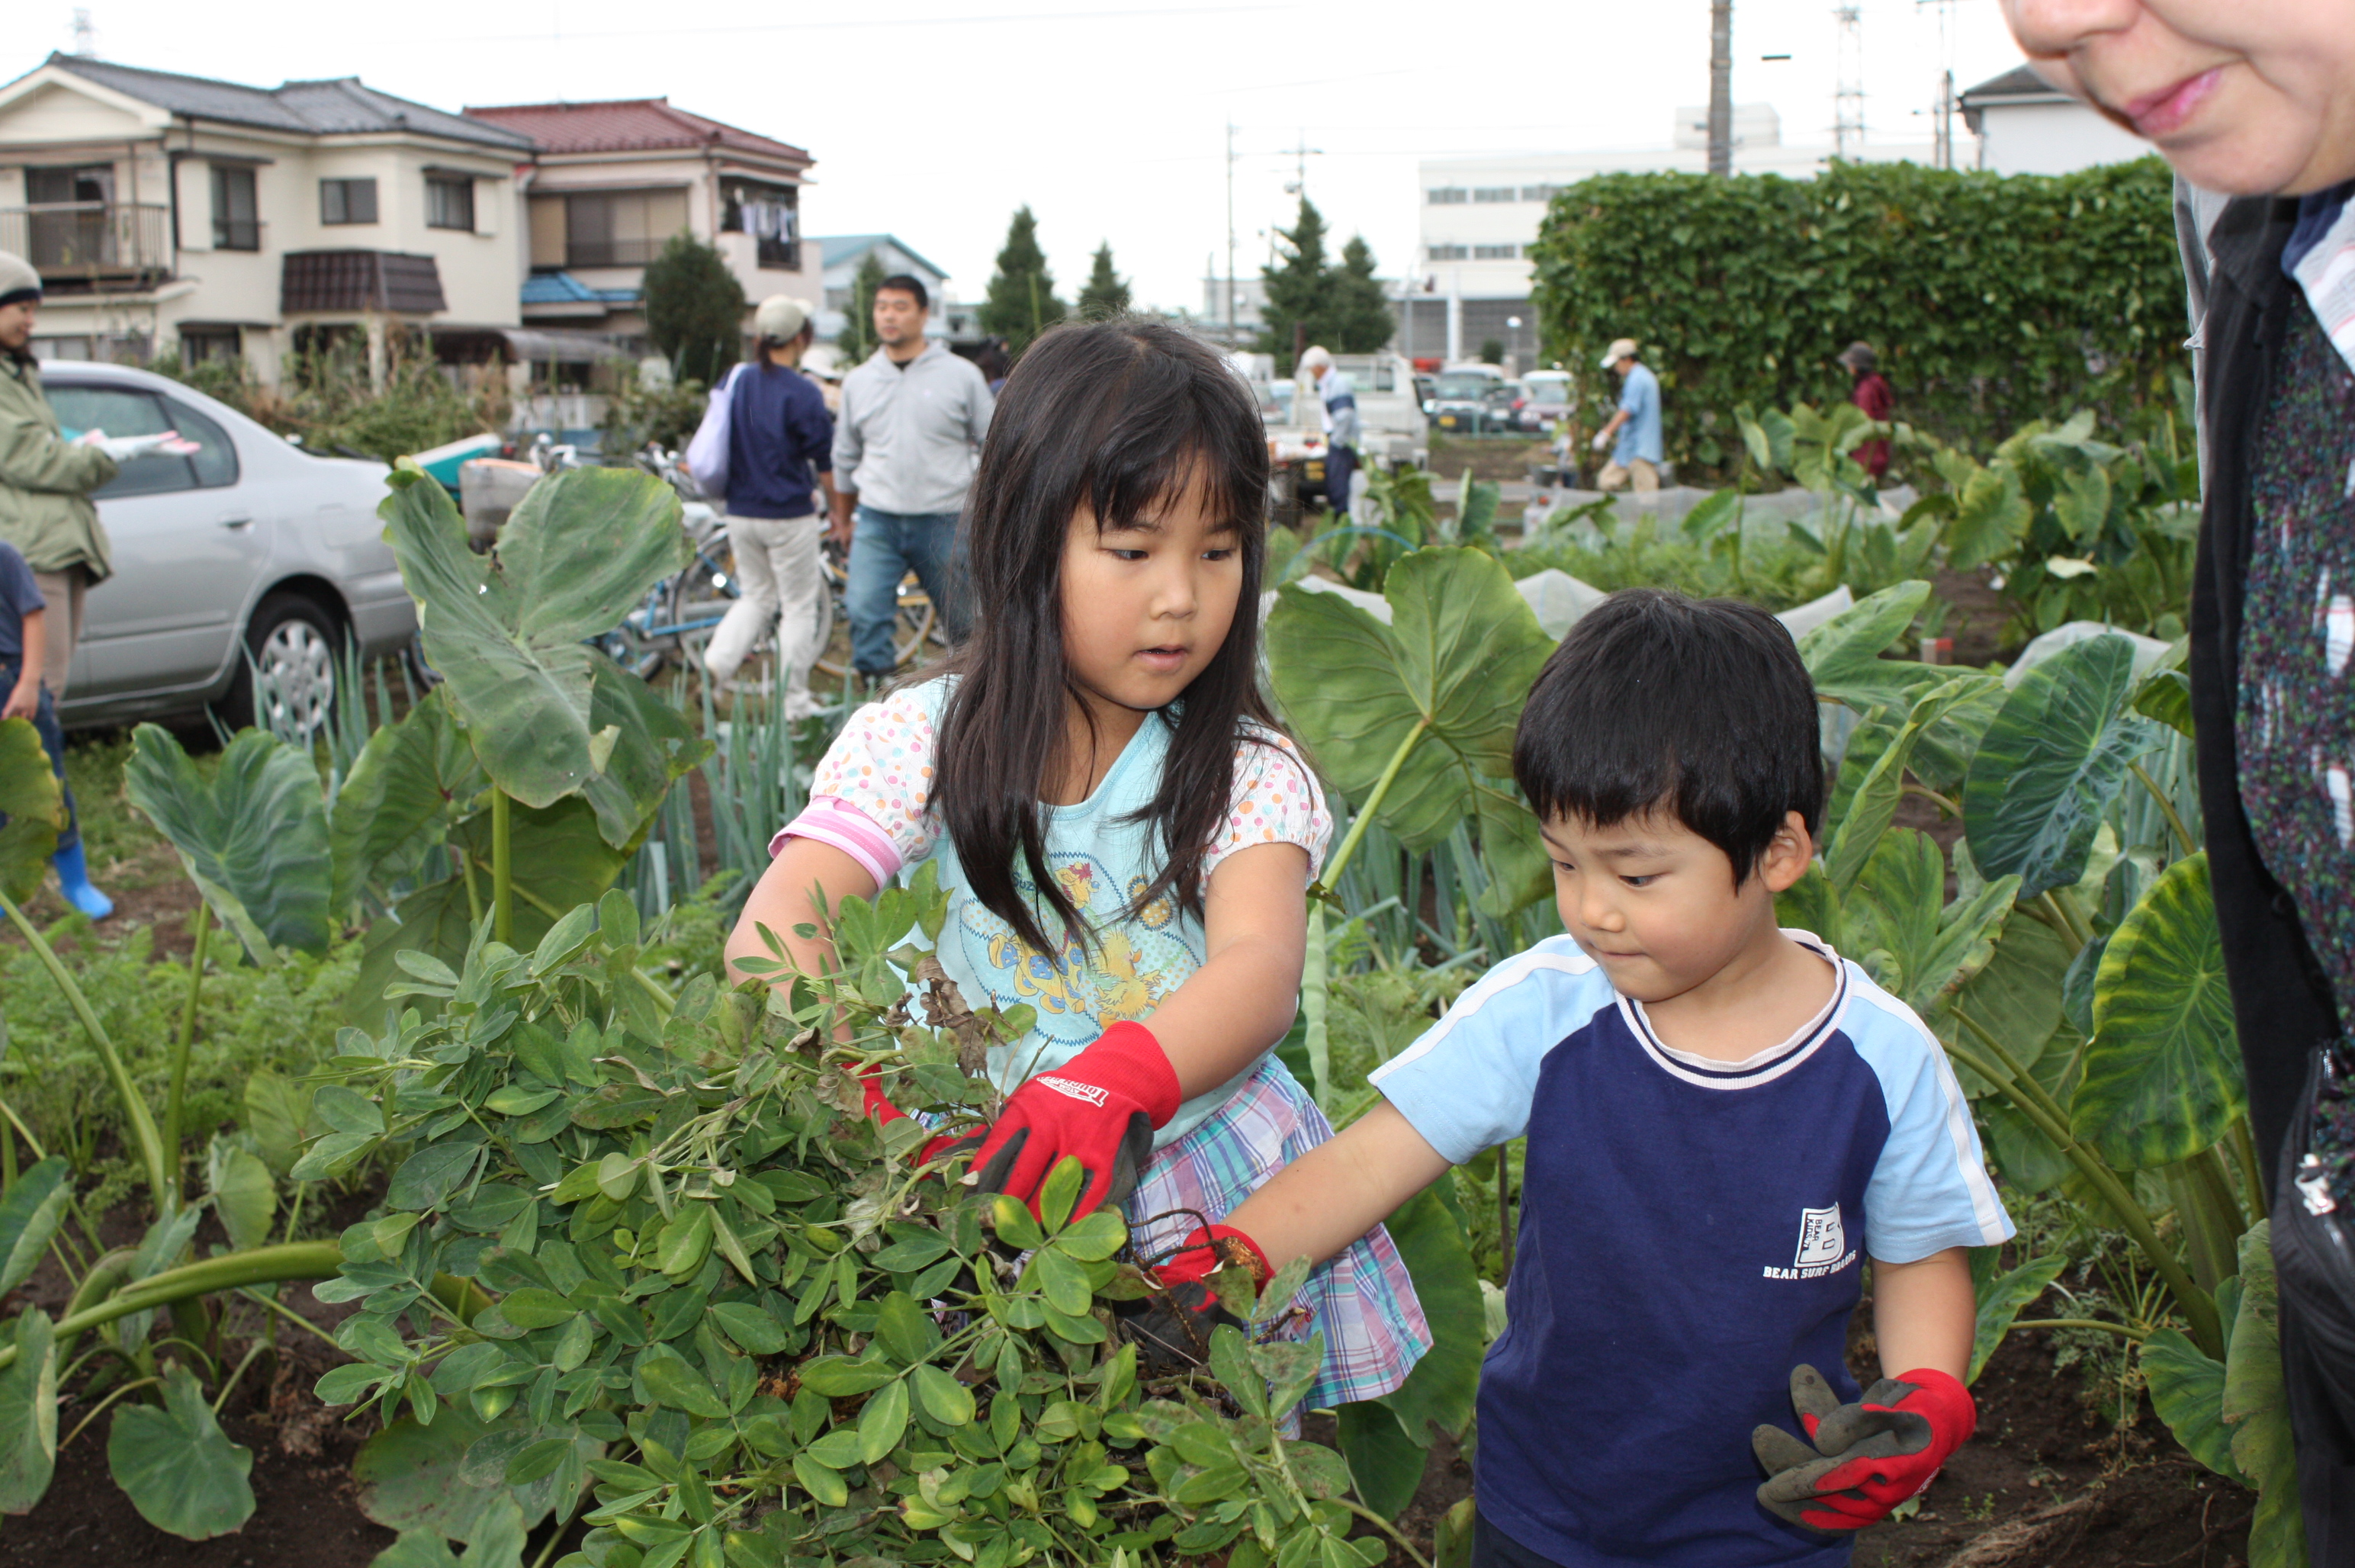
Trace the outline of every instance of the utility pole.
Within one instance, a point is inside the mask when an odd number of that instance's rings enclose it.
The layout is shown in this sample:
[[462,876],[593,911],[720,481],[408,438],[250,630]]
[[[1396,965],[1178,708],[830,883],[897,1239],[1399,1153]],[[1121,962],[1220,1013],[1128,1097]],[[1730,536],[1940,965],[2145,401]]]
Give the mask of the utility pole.
[[1708,112],[1708,173],[1722,177],[1732,173],[1732,111],[1731,96],[1731,22],[1732,0],[1711,0],[1711,43],[1710,99]]
[[1305,158],[1310,155],[1322,155],[1322,150],[1306,147],[1305,128],[1299,132],[1299,141],[1295,149],[1296,160],[1295,180],[1285,187],[1286,194],[1304,195],[1305,183]]
[[1954,104],[1952,33],[1953,0],[1916,0],[1917,6],[1935,5],[1939,29],[1939,56],[1941,67],[1938,93],[1934,109],[1934,166],[1951,171],[1955,166],[1952,124]]
[[1835,156],[1846,158],[1861,154],[1865,137],[1863,69],[1860,6],[1856,0],[1843,0],[1832,9],[1838,30],[1837,86],[1836,90]]

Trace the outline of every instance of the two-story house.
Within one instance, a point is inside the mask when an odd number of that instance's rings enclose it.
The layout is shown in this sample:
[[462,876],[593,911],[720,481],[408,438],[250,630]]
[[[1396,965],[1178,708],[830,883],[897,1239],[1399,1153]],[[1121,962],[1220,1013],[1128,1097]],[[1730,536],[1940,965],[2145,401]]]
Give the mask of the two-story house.
[[527,138],[536,149],[524,196],[527,217],[529,273],[522,290],[521,316],[530,325],[644,338],[643,271],[673,235],[684,231],[717,245],[753,304],[771,294],[788,293],[816,306],[822,294],[822,262],[803,238],[801,196],[813,159],[802,149],[680,109],[660,99],[469,107],[468,119]]
[[35,344],[47,357],[140,358],[173,347],[189,359],[241,356],[267,380],[307,329],[363,333],[379,367],[387,331],[404,326],[485,335],[519,325],[518,281],[526,268],[517,177],[535,152],[527,135],[374,91],[353,77],[260,88],[54,54],[38,69],[0,88],[0,248],[27,257],[42,275],[46,295]]

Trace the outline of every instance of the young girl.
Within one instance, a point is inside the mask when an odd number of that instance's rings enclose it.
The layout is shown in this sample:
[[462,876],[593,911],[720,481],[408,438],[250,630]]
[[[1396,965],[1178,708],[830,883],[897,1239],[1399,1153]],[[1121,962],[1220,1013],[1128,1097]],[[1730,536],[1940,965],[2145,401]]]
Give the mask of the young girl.
[[[730,959],[764,955],[762,924],[810,972],[832,958],[812,897],[867,896],[904,867],[931,856],[952,899],[938,958],[969,999],[1036,1009],[1033,1029],[989,1054],[991,1077],[1010,1097],[973,1162],[984,1183],[1026,1200],[1065,1154],[1089,1171],[1080,1210],[1123,1200],[1138,1254],[1152,1259],[1195,1240],[1196,1216],[1220,1216],[1333,1130],[1272,1051],[1295,1017],[1305,949],[1305,891],[1332,828],[1315,777],[1260,703],[1255,678],[1267,463],[1262,423],[1250,392],[1213,351],[1165,324],[1122,321],[1057,329],[1035,344],[1008,379],[981,458],[966,515],[975,626],[946,673],[859,709],[817,767],[808,808],[783,829],[729,944]],[[1400,1384],[1431,1339],[1403,1265],[1380,1229],[1313,1274],[1299,1300],[1327,1349],[1310,1406],[1375,1397]]]

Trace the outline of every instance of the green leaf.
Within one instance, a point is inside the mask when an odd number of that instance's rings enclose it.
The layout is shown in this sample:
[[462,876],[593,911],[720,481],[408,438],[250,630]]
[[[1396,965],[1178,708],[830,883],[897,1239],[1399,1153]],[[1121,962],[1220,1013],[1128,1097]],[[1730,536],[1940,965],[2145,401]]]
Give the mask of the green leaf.
[[[646,684],[601,656],[592,666],[591,732],[614,734],[615,741],[603,768],[590,779],[583,790],[606,843],[617,848],[632,848],[677,781],[713,753],[714,743],[700,738],[684,710],[655,694]],[[609,946],[631,945],[635,937],[625,941],[607,932]]]
[[5,1296],[32,1275],[63,1219],[72,1190],[69,1161],[55,1155],[24,1170],[0,1201],[0,1296]]
[[398,1539],[372,1560],[369,1568],[463,1568],[460,1560],[451,1551],[447,1542],[435,1531],[403,1532]]
[[111,1473],[143,1518],[156,1528],[189,1540],[203,1540],[237,1531],[254,1511],[255,1499],[248,1479],[252,1463],[250,1451],[232,1442],[220,1427],[192,1373],[176,1363],[165,1379],[164,1409],[134,1403],[117,1407],[106,1449]]
[[1118,1209],[1105,1206],[1095,1211],[1058,1232],[1052,1243],[1055,1250],[1084,1262],[1100,1262],[1112,1257],[1127,1240],[1127,1226]]
[[1035,1253],[1026,1271],[1025,1285],[1041,1289],[1050,1308],[1071,1317],[1087,1312],[1092,1296],[1084,1269],[1078,1262],[1049,1247]]
[[990,1206],[991,1221],[996,1233],[1002,1242],[1022,1252],[1042,1247],[1047,1238],[1028,1209],[1015,1199],[1001,1193],[992,1199]]
[[1410,1435],[1389,1403],[1382,1400],[1345,1403],[1337,1411],[1338,1441],[1359,1496],[1369,1509],[1387,1519],[1395,1520],[1412,1501],[1424,1476],[1429,1451]]
[[884,1458],[899,1443],[908,1425],[910,1412],[909,1392],[904,1381],[894,1381],[875,1393],[862,1409],[858,1427],[861,1461],[871,1466]]
[[1976,863],[1987,877],[2019,874],[2024,901],[2081,880],[2103,815],[2115,798],[2133,758],[2150,745],[2149,725],[2126,712],[2132,684],[2133,645],[2120,636],[2097,636],[2074,644],[2028,672],[2005,701],[1974,757],[1963,799],[1966,832]]
[[815,1463],[805,1453],[796,1455],[792,1462],[794,1477],[815,1501],[827,1508],[841,1508],[847,1503],[848,1490],[843,1477],[837,1472]]
[[373,731],[345,780],[328,816],[334,874],[333,909],[348,912],[364,887],[411,879],[430,848],[446,838],[449,826],[487,788],[488,782],[461,731],[451,718],[440,687],[423,696],[399,721]]
[[1055,1164],[1039,1190],[1038,1200],[1039,1216],[1042,1228],[1050,1235],[1060,1230],[1070,1218],[1085,1179],[1085,1170],[1076,1157],[1066,1156]]
[[296,1083],[268,1068],[256,1069],[247,1079],[243,1093],[245,1129],[252,1135],[270,1170],[280,1176],[287,1175],[299,1155],[315,1092],[311,1084]]
[[2246,1095],[2204,852],[2178,861],[2154,881],[2112,936],[2094,981],[2095,1033],[2084,1054],[2084,1078],[2071,1105],[2072,1131],[2081,1140],[2098,1144],[2105,1157],[2121,1169],[2145,1168],[2190,1157],[2222,1139],[2246,1110]]
[[1965,1382],[1973,1384],[2023,1309],[2048,1289],[2069,1262],[2065,1253],[2057,1252],[2035,1258],[1997,1277],[1993,1273],[2000,1262],[2000,1247],[1980,1247],[1969,1249],[1977,1304],[1974,1342]]
[[[1460,1437],[1472,1420],[1486,1344],[1482,1295],[1467,1241],[1472,1228],[1455,1200],[1452,1182],[1438,1182],[1401,1207],[1384,1224],[1409,1272],[1433,1335],[1433,1343],[1400,1387],[1381,1399],[1419,1447],[1429,1425]],[[1345,1436],[1343,1449],[1357,1462]]]
[[911,1376],[923,1409],[935,1420],[948,1425],[960,1426],[970,1424],[975,1416],[975,1401],[970,1389],[936,1365],[925,1364],[917,1367]]
[[709,1252],[712,1240],[712,1217],[709,1205],[691,1202],[665,1226],[658,1249],[658,1263],[663,1273],[675,1278],[688,1276],[699,1268]]
[[2194,735],[2190,683],[2185,672],[2175,669],[2155,670],[2137,692],[2131,705],[2136,712],[2169,726],[2188,739]]
[[0,1371],[0,1512],[21,1514],[30,1511],[45,1494],[52,1477],[57,1445],[57,1371],[53,1327],[46,1313],[29,1308],[16,1320],[13,1338],[18,1355],[7,1369]]
[[716,1326],[734,1343],[752,1355],[774,1355],[782,1352],[791,1341],[789,1334],[768,1314],[752,1306],[738,1303],[720,1303],[708,1309]]
[[1221,1325],[1213,1332],[1209,1360],[1212,1372],[1226,1388],[1252,1414],[1266,1416],[1269,1409],[1266,1381],[1250,1360],[1246,1340],[1239,1330],[1230,1325]]
[[466,1455],[492,1429],[458,1402],[441,1407],[431,1426],[420,1425],[412,1416],[402,1416],[368,1438],[353,1462],[352,1474],[358,1485],[360,1508],[373,1521],[404,1533],[414,1532],[485,1544],[501,1539],[517,1510],[514,1496],[504,1488],[477,1487],[461,1478]]
[[2034,514],[2023,493],[2019,469],[2011,461],[2000,459],[1993,466],[1976,469],[1959,488],[1955,515],[1945,529],[1951,568],[1961,571],[2003,559],[2012,553],[2024,536]]
[[485,1147],[481,1144],[454,1137],[418,1149],[396,1171],[387,1189],[386,1204],[397,1210],[427,1211],[439,1208],[467,1181]]
[[[2071,961],[2069,950],[2057,933],[2038,919],[2007,919],[1988,963],[1955,993],[1952,1008],[1998,1040],[2023,1067],[2033,1069],[2062,1021],[2062,984]],[[1989,1087],[1955,1063],[1967,1093],[1976,1098]],[[1951,1020],[1939,1024],[1941,1035],[1957,1039]]]
[[1885,834],[1860,874],[1853,895],[1839,901],[1838,911],[1848,945],[1861,955],[1880,955],[1895,970],[1875,977],[1919,1015],[1934,1017],[1944,1010],[1948,997],[1982,970],[1992,958],[1997,939],[2011,912],[2017,880],[2008,876],[1947,905],[1944,901],[1945,865],[1934,841],[1913,829],[1896,829]]
[[1929,583],[1913,580],[1874,593],[1798,639],[1797,648],[1820,699],[1841,701],[1862,715],[1881,708],[1899,712],[1909,711],[1915,690],[1952,678],[1952,672],[1938,667],[1884,659],[1880,656],[1911,627],[1929,599]]
[[2241,1299],[2230,1333],[2222,1403],[2222,1419],[2232,1430],[2231,1451],[2234,1466],[2259,1492],[2259,1501],[2250,1540],[2250,1568],[2304,1568],[2307,1559],[2295,1454],[2279,1343],[2277,1287],[2271,1252],[2269,1221],[2261,1221],[2241,1238],[2239,1245]]
[[1267,624],[1272,682],[1285,712],[1337,787],[1362,805],[1403,746],[1407,755],[1374,815],[1411,849],[1424,849],[1451,833],[1477,779],[1509,777],[1512,735],[1529,688],[1552,646],[1503,567],[1489,555],[1473,549],[1426,549],[1406,556],[1392,570],[1383,588],[1393,613],[1390,627],[1336,595],[1285,585]]
[[527,1331],[557,1327],[571,1321],[581,1310],[581,1306],[550,1290],[534,1286],[527,1286],[508,1292],[498,1304],[506,1321]]
[[276,1194],[272,1173],[261,1157],[236,1145],[215,1138],[208,1150],[208,1190],[234,1249],[247,1249],[267,1243],[276,1206]]
[[2233,1461],[2231,1450],[2232,1435],[2222,1421],[2226,1367],[2200,1351],[2186,1336],[2175,1328],[2159,1328],[2145,1340],[2139,1348],[2139,1365],[2147,1385],[2153,1407],[2186,1450],[2214,1472],[2246,1486],[2247,1482]]
[[136,728],[123,782],[128,797],[174,845],[188,875],[222,924],[234,931],[257,965],[273,965],[282,947],[314,954],[324,952],[332,934],[329,910],[333,876],[325,804],[316,766],[307,753],[261,731],[245,731],[229,743],[207,780],[170,732],[150,723]]
[[875,1334],[884,1349],[903,1364],[913,1365],[925,1360],[940,1346],[941,1333],[928,1313],[904,1292],[894,1290],[886,1295],[877,1307]]
[[585,787],[595,774],[592,673],[603,662],[583,642],[613,628],[655,583],[686,565],[690,553],[675,493],[652,474],[596,467],[557,474],[533,487],[506,524],[496,556],[476,556],[467,547],[465,525],[446,493],[435,485],[413,484],[396,490],[383,505],[387,537],[418,607],[425,654],[445,678],[448,699],[492,781],[520,803],[540,808]]
[[826,1399],[848,1397],[879,1388],[900,1375],[897,1368],[880,1359],[855,1360],[846,1357],[821,1357],[805,1363],[800,1369],[803,1385]]
[[651,1396],[659,1403],[707,1419],[724,1419],[730,1413],[727,1403],[715,1392],[706,1375],[693,1364],[671,1355],[652,1356],[640,1366],[639,1374]]
[[62,788],[36,727],[28,718],[0,720],[0,815],[7,819],[0,828],[0,894],[19,906],[31,899],[48,873],[49,859],[66,819]]

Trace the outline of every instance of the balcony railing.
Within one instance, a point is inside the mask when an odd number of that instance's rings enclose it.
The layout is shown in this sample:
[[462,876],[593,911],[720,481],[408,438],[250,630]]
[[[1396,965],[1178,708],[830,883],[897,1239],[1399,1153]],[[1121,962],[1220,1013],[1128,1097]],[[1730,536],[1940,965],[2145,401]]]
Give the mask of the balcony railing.
[[566,248],[566,266],[572,268],[642,266],[654,261],[659,254],[665,242],[663,239],[597,239],[574,236],[570,239]]
[[160,204],[59,203],[0,209],[0,249],[27,258],[45,281],[81,281],[92,285],[137,283],[168,275],[172,265],[169,208]]

